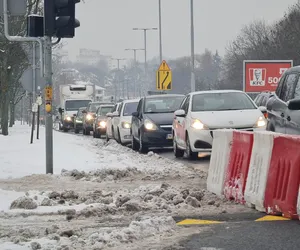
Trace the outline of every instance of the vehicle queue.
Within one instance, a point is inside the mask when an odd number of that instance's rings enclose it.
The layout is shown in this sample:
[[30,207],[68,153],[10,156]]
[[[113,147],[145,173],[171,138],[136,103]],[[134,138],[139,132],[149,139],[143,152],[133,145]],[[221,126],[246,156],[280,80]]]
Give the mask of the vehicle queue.
[[175,157],[183,157],[185,153],[188,158],[193,159],[197,158],[200,153],[211,153],[214,130],[219,129],[235,129],[249,131],[266,130],[267,122],[265,115],[266,111],[266,107],[258,107],[248,94],[242,91],[234,90],[211,90],[209,91],[201,91],[190,93],[186,95],[174,94],[149,95],[138,99],[130,100],[126,100],[116,103],[92,102],[86,107],[81,107],[74,116],[74,130],[76,134],[83,130],[83,135],[89,135],[92,131],[94,138],[106,138],[107,141],[114,139],[119,143],[123,145],[131,145],[132,149],[146,154],[151,148],[158,148],[173,147]]

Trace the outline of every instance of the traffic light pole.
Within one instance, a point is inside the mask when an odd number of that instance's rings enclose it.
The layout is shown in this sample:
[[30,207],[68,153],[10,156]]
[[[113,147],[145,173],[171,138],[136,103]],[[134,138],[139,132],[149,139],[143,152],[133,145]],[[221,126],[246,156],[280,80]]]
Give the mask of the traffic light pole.
[[51,37],[47,36],[46,35],[44,39],[45,53],[45,72],[46,88],[49,92],[51,94],[45,97],[46,104],[45,102],[46,115],[45,119],[46,139],[46,174],[51,173],[49,174],[53,174],[53,130],[52,109],[52,99],[53,101],[52,92],[52,42]]

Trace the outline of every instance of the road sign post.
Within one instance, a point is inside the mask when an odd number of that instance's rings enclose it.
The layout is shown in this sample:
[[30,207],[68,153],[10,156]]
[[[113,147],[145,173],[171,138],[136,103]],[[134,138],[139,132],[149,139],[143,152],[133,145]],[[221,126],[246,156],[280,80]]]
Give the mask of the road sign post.
[[165,60],[163,60],[158,70],[157,69],[156,80],[156,89],[159,90],[171,90],[172,88],[172,72]]
[[39,95],[37,98],[36,103],[38,104],[37,117],[37,139],[39,139],[39,134],[40,118],[40,107],[42,104],[42,97]]

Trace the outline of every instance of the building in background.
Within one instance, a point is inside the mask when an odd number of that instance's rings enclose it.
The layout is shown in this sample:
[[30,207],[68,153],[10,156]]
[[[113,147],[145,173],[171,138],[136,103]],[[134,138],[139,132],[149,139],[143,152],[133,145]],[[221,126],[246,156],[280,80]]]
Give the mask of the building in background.
[[105,92],[105,88],[103,88],[99,86],[96,85],[95,88],[95,101],[104,101]]
[[83,48],[79,50],[79,53],[76,59],[77,62],[82,63],[88,65],[96,65],[100,62],[98,61],[106,61],[109,69],[113,68],[111,56],[102,55],[99,50],[97,50],[85,49]]

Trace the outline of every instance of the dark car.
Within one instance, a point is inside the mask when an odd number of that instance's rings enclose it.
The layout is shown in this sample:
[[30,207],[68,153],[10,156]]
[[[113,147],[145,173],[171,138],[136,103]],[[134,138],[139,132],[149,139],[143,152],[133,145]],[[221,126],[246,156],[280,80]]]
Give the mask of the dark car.
[[152,147],[154,148],[173,147],[172,125],[174,117],[174,113],[179,107],[185,96],[184,95],[168,94],[166,95],[157,95],[144,97],[140,100],[138,104],[137,111],[132,114],[132,125],[131,129],[132,139],[132,149],[145,153]]
[[93,127],[93,137],[96,138],[101,138],[102,135],[106,135],[107,121],[107,117],[106,115],[112,111],[114,107],[114,105],[112,104],[110,105],[100,105],[96,112]]
[[95,114],[97,110],[100,105],[106,104],[110,105],[111,103],[113,106],[113,103],[107,102],[90,102],[86,110],[83,111],[84,115],[83,120],[83,134],[86,135],[90,135],[90,132],[93,131],[93,126],[95,115]]
[[[256,98],[254,100],[255,104],[259,107],[266,107],[267,105],[268,100],[275,94],[273,92],[265,91],[267,92],[262,92],[256,96]],[[266,119],[267,117],[267,111],[266,108],[264,112],[262,111]]]
[[74,123],[74,130],[75,134],[78,134],[83,128],[83,115],[84,117],[83,111],[86,110],[86,107],[80,107],[76,115],[73,116],[75,116]]
[[268,100],[267,105],[268,117],[267,130],[285,134],[300,134],[300,66],[296,66],[286,70],[280,79],[275,94]]

